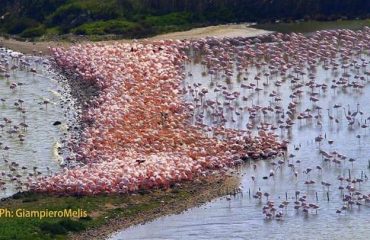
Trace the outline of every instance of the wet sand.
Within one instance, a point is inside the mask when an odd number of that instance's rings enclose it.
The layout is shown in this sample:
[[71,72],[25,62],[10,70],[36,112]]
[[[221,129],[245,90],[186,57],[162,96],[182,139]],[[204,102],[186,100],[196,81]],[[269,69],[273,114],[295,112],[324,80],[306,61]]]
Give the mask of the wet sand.
[[25,54],[30,54],[42,52],[42,54],[47,55],[49,54],[49,46],[55,46],[56,44],[60,44],[62,43],[52,42],[28,42],[20,41],[13,39],[6,39],[2,37],[0,37],[0,47],[4,47],[15,51],[24,53]]
[[[246,24],[230,24],[226,25],[221,25],[198,28],[192,29],[188,31],[174,32],[172,33],[162,34],[146,39],[151,40],[177,39],[181,40],[186,39],[197,39],[207,37],[254,37],[259,35],[271,33],[270,31],[263,30],[250,27]],[[27,54],[38,53],[41,51],[43,55],[50,55],[49,47],[62,46],[68,46],[74,44],[70,42],[44,41],[46,42],[28,42],[20,41],[13,39],[6,39],[0,36],[0,47],[4,47]],[[124,42],[128,42],[132,40],[123,39],[121,40],[113,40],[115,41]],[[101,41],[104,42],[112,42],[110,41]]]
[[226,25],[221,25],[205,27],[192,29],[188,31],[177,32],[159,35],[152,38],[157,40],[168,39],[197,39],[207,37],[220,37],[218,38],[227,37],[254,37],[259,35],[271,33],[270,31],[263,30],[250,27],[246,24],[230,24]]

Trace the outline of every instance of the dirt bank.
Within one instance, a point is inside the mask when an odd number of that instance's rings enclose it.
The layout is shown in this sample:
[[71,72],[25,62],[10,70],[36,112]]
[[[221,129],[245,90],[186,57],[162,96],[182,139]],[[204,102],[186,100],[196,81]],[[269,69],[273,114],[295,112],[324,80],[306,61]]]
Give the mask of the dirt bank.
[[[211,36],[220,38],[225,37],[254,37],[259,35],[271,33],[267,31],[250,27],[246,24],[230,24],[228,25],[222,25],[212,26],[200,28],[196,28],[191,30],[158,35],[148,39],[151,40],[174,39],[182,40],[183,39],[195,39],[207,37],[211,37]],[[48,48],[52,46],[67,46],[73,44],[70,42],[58,42],[54,41],[36,42],[28,42],[20,41],[13,39],[6,39],[0,36],[0,47],[4,47],[27,54],[37,53],[42,52],[42,54],[48,55],[50,53]],[[123,41],[128,42],[132,40],[123,39],[117,41]],[[83,40],[82,42],[87,40]]]
[[218,38],[227,37],[254,37],[259,35],[266,34],[270,33],[270,31],[266,31],[261,29],[257,29],[250,27],[246,24],[230,24],[228,25],[221,25],[198,28],[192,29],[188,31],[178,32],[163,34],[156,36],[150,39],[159,39],[157,40],[166,39],[197,39],[207,37],[220,37]]
[[[233,193],[238,187],[240,183],[238,177],[229,175],[230,176],[215,176],[193,182],[188,182],[180,184],[179,186],[166,191],[150,193],[149,200],[145,197],[137,196],[135,204],[145,205],[144,202],[160,202],[160,204],[155,207],[145,210],[136,212],[135,214],[109,219],[105,224],[95,228],[93,228],[81,233],[70,235],[70,238],[75,240],[96,239],[104,239],[117,231],[125,229],[131,226],[144,223],[155,219],[162,216],[180,213],[192,207],[198,206],[218,197]],[[118,209],[127,208],[127,204],[124,200],[121,204],[105,206],[113,210]],[[100,212],[96,212],[91,215],[95,217],[99,216]],[[171,196],[174,192],[177,196]]]
[[69,43],[49,42],[28,42],[20,41],[13,39],[6,39],[2,37],[0,37],[0,47],[4,47],[20,52],[27,54],[40,54],[40,50],[43,55],[47,55],[50,53],[48,48],[50,47],[48,46],[63,46],[68,44]]

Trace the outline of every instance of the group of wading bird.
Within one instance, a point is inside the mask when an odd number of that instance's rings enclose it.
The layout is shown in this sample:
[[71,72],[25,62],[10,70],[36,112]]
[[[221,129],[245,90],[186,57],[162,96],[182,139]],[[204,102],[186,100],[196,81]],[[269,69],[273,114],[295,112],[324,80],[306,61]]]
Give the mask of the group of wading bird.
[[[248,116],[250,120],[247,127],[253,130],[253,120],[269,113],[287,116],[278,127],[289,129],[297,118],[317,118],[319,123],[322,114],[318,106],[312,110],[317,116],[312,116],[311,111],[296,114],[295,109],[299,103],[299,96],[303,94],[302,88],[306,86],[312,89],[311,98],[314,103],[318,100],[316,89],[320,88],[324,90],[326,85],[315,82],[314,70],[305,79],[305,66],[314,69],[319,62],[324,64],[324,68],[343,68],[343,75],[339,84],[355,89],[364,87],[366,80],[362,74],[367,64],[366,55],[359,63],[352,63],[358,55],[365,54],[368,48],[369,29],[357,32],[347,31],[329,31],[319,32],[309,38],[296,34],[286,35],[278,34],[250,39],[221,39],[210,38],[193,41],[162,41],[153,43],[115,44],[92,44],[76,46],[69,49],[53,49],[57,64],[62,68],[73,72],[99,89],[99,95],[87,102],[81,118],[86,123],[80,139],[76,139],[70,146],[78,159],[89,163],[84,167],[68,170],[36,185],[37,190],[91,194],[102,192],[123,192],[156,186],[168,186],[173,182],[188,179],[207,173],[208,169],[224,168],[243,159],[277,156],[286,146],[287,142],[277,143],[275,134],[269,131],[278,128],[266,122],[260,123],[258,137],[252,137],[252,131],[226,129],[223,124],[227,121],[226,110],[235,111],[235,116]],[[278,75],[284,76],[292,82],[292,94],[287,113],[283,106],[272,103],[266,107],[254,105],[243,109],[237,108],[235,99],[241,98],[248,103],[248,96],[241,96],[241,92],[229,92],[226,85],[219,84],[218,88],[223,96],[221,100],[205,100],[208,88],[200,88],[201,84],[183,85],[183,81],[186,76],[184,67],[190,54],[199,54],[205,70],[205,74],[217,79],[219,74],[225,76],[227,81],[231,81],[234,65],[241,72],[255,67],[269,70],[264,73],[259,71],[252,80],[247,76],[243,78],[244,85],[257,92],[273,83],[276,87],[283,82],[274,79]],[[214,126],[201,120],[204,112],[211,108]],[[354,81],[349,81],[349,67],[358,69],[359,77]],[[182,99],[187,90],[194,93],[194,101],[183,103]],[[278,92],[271,92],[274,103],[279,101]],[[261,74],[266,78],[261,87],[259,84]],[[192,118],[198,119],[194,125],[190,125]]]
[[[103,43],[75,45],[69,48],[52,48],[53,56],[61,71],[69,76],[69,83],[72,88],[77,80],[92,85],[97,92],[87,99],[81,99],[82,110],[80,115],[81,125],[78,135],[67,143],[66,147],[71,154],[69,160],[86,163],[46,177],[41,177],[30,183],[33,191],[67,194],[92,195],[102,193],[125,193],[147,188],[160,187],[166,188],[177,182],[224,172],[230,167],[252,159],[283,157],[287,155],[288,141],[278,141],[278,133],[290,135],[294,124],[323,128],[323,121],[328,120],[339,127],[346,122],[349,128],[367,130],[369,118],[362,105],[358,104],[353,111],[345,102],[321,107],[321,99],[330,91],[334,95],[341,90],[353,94],[361,95],[368,82],[369,70],[370,28],[358,31],[342,30],[316,32],[308,37],[301,34],[282,34],[278,33],[252,38],[208,38],[186,41],[148,41],[129,43]],[[346,202],[366,200],[366,194],[358,194],[352,181],[345,197]],[[305,197],[302,193],[296,201],[296,208],[317,210],[318,205],[305,202]],[[283,213],[276,212],[271,199],[264,208],[265,216],[281,218]],[[323,151],[324,158],[338,164],[343,160]],[[331,73],[329,80],[317,75],[319,68]],[[324,133],[315,138],[316,142],[326,141],[331,145],[335,140],[325,139]],[[201,77],[196,76],[192,69],[195,65],[201,65]],[[258,198],[270,195],[259,191],[254,194]],[[299,108],[306,103],[309,107],[303,110]],[[289,164],[296,176],[300,174]],[[281,206],[285,208],[289,201],[284,201]],[[307,180],[307,184],[314,184],[313,180]],[[323,182],[327,188],[329,183]]]
[[[0,104],[1,111],[0,112],[0,160],[5,167],[1,172],[0,181],[0,189],[6,191],[9,184],[13,185],[14,191],[22,191],[29,187],[30,181],[41,174],[37,166],[22,165],[22,164],[13,159],[11,152],[14,144],[18,147],[23,145],[30,133],[26,130],[29,128],[27,106],[30,103],[23,99],[23,88],[27,87],[23,80],[25,79],[16,79],[17,71],[22,71],[30,73],[32,75],[36,74],[36,70],[35,66],[43,63],[41,58],[36,59],[32,57],[3,48],[0,51],[0,81],[4,81],[4,86],[8,88],[11,96],[17,96],[17,98],[4,96],[0,96],[1,103]],[[39,102],[46,109],[49,102],[46,98]],[[1,90],[6,93],[6,88]],[[13,117],[8,116],[11,113]],[[24,81],[31,81],[29,79]]]
[[[314,202],[308,203],[308,194],[311,185],[320,184],[323,188],[322,192],[326,194],[325,200],[330,201],[330,189],[332,183],[322,180],[321,183],[315,183],[317,182],[310,177],[317,170],[318,178],[322,179],[323,175],[323,169],[319,164],[314,168],[307,168],[301,172],[307,177],[304,183],[307,187],[307,191],[295,191],[295,197],[289,198],[287,191],[284,200],[277,206],[271,198],[271,194],[268,192],[264,192],[259,188],[252,197],[259,200],[262,204],[263,198],[266,198],[266,205],[262,206],[262,211],[266,219],[270,219],[283,220],[285,215],[287,214],[287,209],[291,199],[295,200],[293,208],[297,211],[301,211],[306,214],[313,213],[317,214],[319,207],[319,199],[317,191]],[[335,211],[339,214],[347,210],[351,211],[355,205],[359,208],[363,205],[370,205],[370,193],[365,193],[361,188],[361,184],[368,181],[368,177],[365,171],[361,171],[361,175],[357,178],[350,174],[355,160],[335,151],[329,153],[323,150],[320,150],[320,155],[322,155],[322,163],[333,163],[336,168],[344,168],[340,165],[344,165],[346,160],[352,165],[352,167],[348,169],[348,176],[341,175],[337,176],[339,195],[344,204]],[[274,178],[276,170],[285,167],[289,168],[296,181],[300,173],[295,169],[299,168],[300,160],[293,161],[293,156],[290,156],[290,158],[276,162],[271,162],[273,169],[270,171],[268,176],[264,176],[263,179]],[[252,174],[251,179],[254,184],[256,184],[257,178]],[[256,172],[257,165],[253,163],[253,168]]]
[[[309,37],[298,34],[285,35],[281,34],[269,35],[255,39],[231,38],[223,41],[213,38],[193,42],[187,51],[192,57],[192,63],[186,69],[188,79],[182,90],[187,104],[191,109],[193,123],[203,125],[207,130],[212,131],[211,126],[219,127],[226,126],[239,129],[246,134],[259,130],[280,132],[281,136],[287,135],[288,139],[292,138],[293,124],[298,124],[298,130],[308,128],[321,129],[320,134],[314,138],[322,156],[322,164],[331,163],[338,167],[344,166],[346,161],[353,168],[356,160],[334,151],[329,153],[321,149],[324,140],[331,147],[335,141],[326,137],[326,131],[335,128],[339,131],[346,128],[349,134],[356,132],[355,138],[366,136],[370,117],[368,110],[359,103],[351,107],[349,99],[359,99],[362,95],[370,94],[363,89],[369,84],[369,59],[370,39],[369,28],[356,32],[348,30],[318,32]],[[362,170],[361,178],[339,176],[340,184],[339,188],[344,204],[336,213],[350,209],[355,205],[369,204],[369,194],[363,193],[358,185],[369,179]],[[284,216],[283,211],[277,211],[273,201],[268,199],[272,194],[259,190],[252,196],[257,199],[267,198],[267,202],[262,211],[267,218],[274,218],[281,220]],[[278,163],[272,162],[273,167],[287,167],[291,169],[291,174],[297,179],[302,174],[308,176],[313,169],[323,172],[321,164],[300,172],[296,166],[300,164],[300,160],[292,161],[279,160]],[[308,203],[306,194],[297,197],[301,191],[297,191],[294,209],[309,213],[311,209],[315,214],[320,206],[316,203]],[[327,189],[328,200],[331,183],[321,180],[321,185]],[[303,182],[308,186],[317,184],[315,180],[309,178]],[[286,209],[289,203],[287,198],[278,208]],[[276,174],[272,169],[268,175],[262,179],[268,179]],[[248,155],[254,158],[261,158],[261,154],[253,155],[254,149]],[[339,102],[342,96],[348,97],[343,102]],[[256,177],[252,175],[251,180],[255,183]],[[343,180],[347,181],[347,186],[342,185]],[[294,146],[294,150],[299,150],[300,146]],[[197,63],[203,67],[197,68]]]

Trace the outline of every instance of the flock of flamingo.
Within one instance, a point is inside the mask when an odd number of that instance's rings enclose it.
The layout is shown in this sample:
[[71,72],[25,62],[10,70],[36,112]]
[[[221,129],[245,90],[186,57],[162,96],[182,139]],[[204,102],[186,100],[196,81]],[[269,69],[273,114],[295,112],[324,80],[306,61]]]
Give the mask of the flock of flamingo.
[[[275,33],[252,38],[205,38],[197,40],[169,40],[126,43],[94,43],[75,45],[69,48],[51,48],[53,57],[58,68],[69,77],[69,84],[71,88],[82,82],[94,88],[95,93],[81,98],[80,125],[75,135],[68,140],[65,147],[70,154],[67,161],[81,163],[67,168],[51,176],[43,176],[30,182],[33,191],[67,194],[92,195],[102,193],[126,193],[148,188],[159,187],[167,188],[177,182],[225,172],[231,167],[254,159],[281,157],[278,163],[273,162],[273,167],[266,179],[275,175],[275,167],[287,166],[296,178],[303,173],[296,171],[300,160],[293,161],[294,154],[287,155],[293,126],[298,124],[300,128],[311,127],[322,129],[325,121],[338,128],[346,124],[349,129],[362,129],[366,135],[370,118],[364,106],[328,102],[324,99],[328,94],[335,95],[340,90],[350,95],[362,95],[369,79],[370,27],[358,31],[342,30],[318,31],[309,36],[294,33],[290,34]],[[360,192],[356,187],[359,181],[367,181],[367,179],[339,178],[348,182],[347,186],[341,186],[340,191],[349,191],[342,196],[346,204],[340,211],[354,203],[358,205],[369,199],[368,194]],[[266,217],[280,219],[284,213],[277,212],[269,193],[258,190],[252,195],[257,199],[268,198],[263,210]],[[336,152],[320,150],[324,161],[339,165],[348,160],[353,167],[355,159]],[[296,196],[295,209],[312,210],[316,212],[319,206],[313,203],[306,203],[306,195]],[[330,147],[336,139],[328,139],[323,130],[314,140],[321,146],[325,140]],[[324,78],[317,75],[319,67],[332,74]],[[315,166],[304,171],[307,176],[312,169],[323,171],[321,166]],[[314,180],[306,178],[305,185],[317,184]],[[278,208],[286,208],[290,202],[284,201]],[[5,68],[0,66],[0,72],[7,77]],[[322,186],[330,188],[330,183],[322,182]],[[299,150],[300,146],[294,146],[292,150]],[[254,183],[256,177],[251,176]]]
[[[314,118],[318,126],[324,117],[324,110],[319,108],[319,95],[328,89],[349,88],[359,92],[367,82],[367,70],[370,30],[366,28],[360,31],[341,30],[317,32],[309,37],[298,34],[271,34],[250,39],[246,38],[210,38],[188,41],[171,40],[152,42],[117,43],[107,44],[102,43],[78,45],[66,49],[60,48],[52,49],[56,64],[64,71],[96,87],[98,94],[84,101],[80,118],[82,123],[80,136],[69,142],[68,149],[75,155],[70,158],[85,164],[39,180],[31,186],[36,191],[62,193],[97,194],[103,192],[131,192],[142,188],[167,187],[176,182],[214,173],[216,169],[224,172],[229,167],[249,159],[268,158],[284,155],[289,141],[279,141],[277,131],[288,131],[296,121],[306,121],[306,125]],[[192,73],[186,66],[194,60],[203,66],[202,76],[209,76],[214,87],[212,94],[203,84],[183,80],[193,78]],[[316,81],[315,69],[320,62],[327,69],[340,70],[343,74],[328,84]],[[360,127],[367,128],[367,119],[357,107],[357,114],[346,115],[346,119],[353,128],[359,123]],[[269,93],[270,102],[266,107],[252,103],[258,94],[272,86],[278,88]],[[283,92],[291,91],[286,108],[278,87],[285,84],[277,76],[284,77],[284,81],[289,81],[291,86]],[[300,102],[306,92],[313,107],[302,112],[296,112]],[[227,85],[234,77],[235,70],[242,89],[231,91]],[[349,81],[352,67],[356,72],[355,81]],[[245,128],[231,125],[243,123],[243,118],[247,119]],[[338,105],[328,110],[329,118]],[[343,121],[337,115],[332,121]],[[237,100],[247,103],[242,105]]]
[[[248,134],[259,130],[279,132],[281,138],[292,139],[296,129],[304,133],[307,128],[319,133],[312,140],[317,143],[319,152],[322,157],[322,163],[303,170],[300,168],[301,160],[294,158],[295,154],[284,155],[271,163],[271,169],[268,175],[261,176],[264,181],[274,177],[277,170],[282,171],[288,170],[288,178],[292,177],[294,185],[300,180],[307,186],[307,191],[297,191],[293,209],[307,213],[316,212],[319,208],[317,193],[315,202],[308,202],[307,192],[315,192],[309,189],[311,185],[322,185],[329,197],[329,188],[333,183],[321,179],[321,184],[310,177],[310,172],[314,170],[319,172],[317,179],[330,176],[339,169],[343,171],[348,167],[353,170],[356,156],[349,157],[338,151],[326,151],[322,147],[326,145],[332,149],[337,139],[329,139],[329,130],[339,132],[347,129],[349,134],[356,133],[355,138],[367,137],[367,130],[369,126],[370,114],[365,107],[358,102],[353,106],[352,101],[343,100],[343,96],[348,99],[359,99],[368,93],[364,89],[368,86],[370,73],[368,68],[370,43],[369,27],[361,31],[341,30],[319,31],[308,37],[301,34],[272,34],[253,39],[233,38],[221,40],[210,38],[189,43],[190,47],[186,50],[192,61],[186,66],[187,80],[182,89],[187,104],[192,111],[192,123],[198,125],[217,127],[226,126]],[[369,178],[362,170],[361,177],[339,175],[340,184],[337,188],[344,204],[337,209],[338,214],[351,209],[353,205],[359,206],[370,203],[369,194],[359,186]],[[266,197],[266,204],[261,209],[267,219],[283,220],[289,203],[288,198],[276,206],[271,198],[273,194],[258,188],[252,196],[261,202]],[[299,151],[302,146],[290,144],[291,151]],[[251,185],[255,188],[257,179],[255,175],[251,175]],[[254,148],[248,156],[253,156]],[[262,158],[259,154],[254,158]],[[249,143],[246,148],[254,145]]]
[[53,49],[56,62],[61,68],[75,73],[83,80],[97,87],[99,95],[86,101],[80,118],[83,124],[79,139],[71,139],[68,148],[75,155],[70,158],[87,163],[84,166],[66,170],[54,176],[41,179],[32,186],[33,190],[60,193],[96,194],[104,192],[131,192],[142,188],[165,187],[182,180],[190,180],[196,177],[209,174],[216,170],[224,171],[230,166],[240,163],[241,157],[249,156],[245,148],[246,142],[256,142],[254,152],[249,154],[275,156],[284,149],[283,144],[279,143],[273,133],[261,130],[257,136],[243,136],[240,132],[222,127],[213,129],[217,137],[208,137],[205,127],[197,125],[192,125],[190,119],[191,112],[183,102],[180,90],[184,76],[182,67],[187,58],[183,50],[187,43],[178,41],[162,41],[147,44],[138,43],[130,44],[116,43],[111,45],[103,44],[78,45],[67,49]]

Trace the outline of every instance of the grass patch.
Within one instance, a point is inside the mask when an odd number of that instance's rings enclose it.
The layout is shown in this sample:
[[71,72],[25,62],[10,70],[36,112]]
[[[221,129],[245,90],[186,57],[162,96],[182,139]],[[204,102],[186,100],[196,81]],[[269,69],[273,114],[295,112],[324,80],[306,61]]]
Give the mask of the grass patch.
[[113,34],[129,36],[134,35],[138,30],[139,32],[139,24],[131,22],[124,20],[109,20],[107,21],[98,21],[81,25],[78,27],[72,30],[72,32],[76,34],[87,35],[98,35]]
[[27,218],[13,217],[0,217],[0,240],[5,239],[28,239],[32,240],[45,239],[69,239],[73,233],[79,233],[92,228],[98,228],[108,223],[113,219],[124,219],[129,225],[138,221],[144,221],[154,215],[162,212],[164,205],[173,206],[186,202],[199,192],[208,189],[209,185],[202,183],[195,184],[190,182],[184,184],[180,187],[176,187],[166,190],[143,190],[135,194],[115,195],[81,196],[60,196],[29,192],[17,194],[0,202],[0,208],[12,210],[15,213],[17,209],[23,209],[27,211],[43,210],[54,211],[69,209],[75,210],[80,209],[87,211],[87,215],[79,218],[75,217],[53,218],[42,218],[32,217]]

